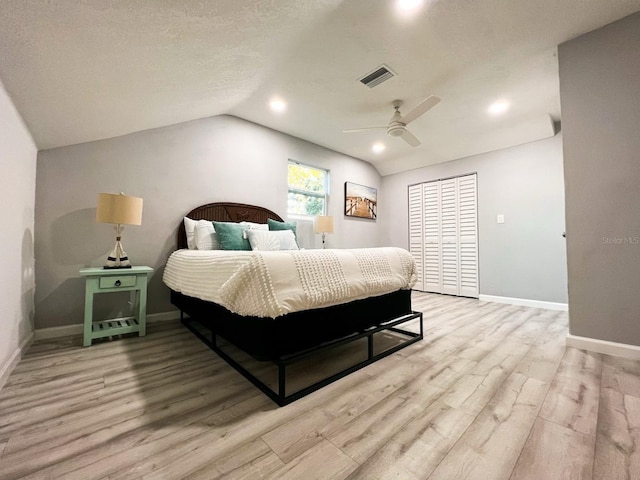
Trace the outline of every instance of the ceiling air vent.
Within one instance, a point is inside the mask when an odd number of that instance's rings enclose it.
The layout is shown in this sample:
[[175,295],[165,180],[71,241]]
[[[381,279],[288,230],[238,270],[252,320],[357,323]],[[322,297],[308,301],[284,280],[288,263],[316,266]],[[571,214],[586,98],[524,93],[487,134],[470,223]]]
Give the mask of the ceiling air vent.
[[392,71],[385,65],[381,65],[381,66],[359,79],[359,81],[370,88],[372,88],[389,79],[397,75]]

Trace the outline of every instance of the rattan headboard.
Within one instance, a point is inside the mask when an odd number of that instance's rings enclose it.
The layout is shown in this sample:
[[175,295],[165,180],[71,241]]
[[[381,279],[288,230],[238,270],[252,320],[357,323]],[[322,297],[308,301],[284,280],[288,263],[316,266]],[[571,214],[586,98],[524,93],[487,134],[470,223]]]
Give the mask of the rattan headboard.
[[[283,221],[282,218],[270,210],[257,206],[245,204],[225,202],[220,202],[203,205],[195,208],[185,215],[194,220],[201,220],[201,219],[213,221],[238,222],[245,221],[259,223],[267,223],[267,219],[272,219],[278,221]],[[187,248],[187,243],[184,223],[181,219],[178,229],[177,238],[177,249]]]

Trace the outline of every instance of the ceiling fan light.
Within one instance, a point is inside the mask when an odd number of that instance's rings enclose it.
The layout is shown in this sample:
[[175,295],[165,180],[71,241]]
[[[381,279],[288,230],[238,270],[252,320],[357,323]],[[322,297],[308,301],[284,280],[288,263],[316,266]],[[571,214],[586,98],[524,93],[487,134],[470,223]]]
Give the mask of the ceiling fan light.
[[390,127],[387,132],[389,136],[395,137],[399,137],[403,135],[405,129],[401,126],[393,126],[395,127]]

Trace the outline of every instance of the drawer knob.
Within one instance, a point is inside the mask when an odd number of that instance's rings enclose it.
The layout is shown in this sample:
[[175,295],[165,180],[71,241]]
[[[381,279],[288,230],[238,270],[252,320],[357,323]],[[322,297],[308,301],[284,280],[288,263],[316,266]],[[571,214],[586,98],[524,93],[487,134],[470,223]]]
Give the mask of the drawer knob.
[[121,286],[121,282],[120,280],[116,280],[115,282],[115,286]]

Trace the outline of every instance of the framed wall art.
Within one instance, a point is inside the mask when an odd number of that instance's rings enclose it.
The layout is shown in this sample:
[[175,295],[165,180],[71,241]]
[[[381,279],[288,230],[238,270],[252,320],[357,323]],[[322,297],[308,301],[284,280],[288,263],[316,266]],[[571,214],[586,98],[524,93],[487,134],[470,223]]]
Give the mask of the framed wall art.
[[363,218],[375,220],[377,217],[377,189],[350,182],[345,182],[345,208],[344,212],[345,216]]

